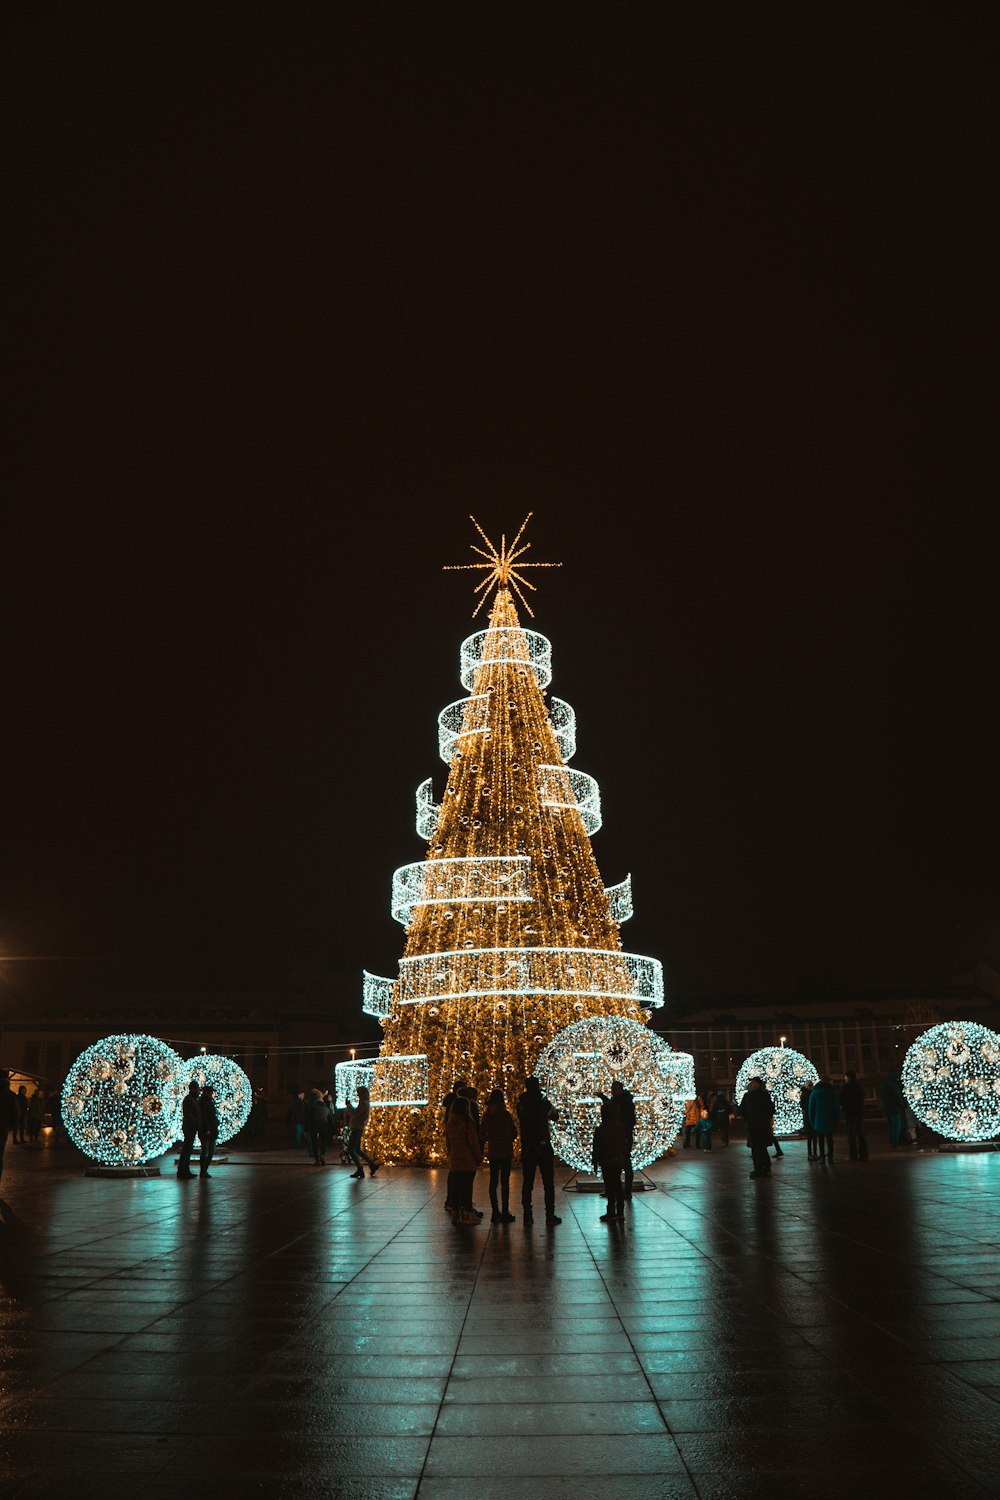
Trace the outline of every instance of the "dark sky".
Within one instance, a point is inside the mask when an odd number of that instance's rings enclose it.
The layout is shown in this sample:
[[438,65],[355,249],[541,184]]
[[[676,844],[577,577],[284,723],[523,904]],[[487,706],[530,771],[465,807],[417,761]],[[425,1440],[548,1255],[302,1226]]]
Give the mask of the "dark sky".
[[354,1016],[360,967],[392,973],[404,938],[387,911],[392,868],[422,854],[413,827],[413,786],[436,775],[436,712],[460,694],[457,646],[471,627],[467,578],[438,571],[466,554],[469,510],[498,533],[533,509],[534,556],[565,563],[541,579],[537,625],[555,644],[554,690],[578,710],[580,766],[601,780],[606,823],[594,846],[608,884],[632,870],[637,909],[625,945],[661,957],[672,997],[937,982],[1000,950],[997,665],[997,10],[991,4],[469,8],[31,4],[9,12],[0,110],[11,166],[6,187],[8,419],[2,606],[5,613],[1,952],[74,960],[5,966],[0,1014],[25,1014],[42,994],[156,988],[295,988],[320,974]]

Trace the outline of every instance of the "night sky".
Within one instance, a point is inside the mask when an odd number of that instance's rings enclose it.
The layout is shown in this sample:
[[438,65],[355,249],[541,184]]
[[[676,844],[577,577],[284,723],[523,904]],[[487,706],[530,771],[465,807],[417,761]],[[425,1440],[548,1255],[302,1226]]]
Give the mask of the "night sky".
[[470,556],[470,510],[497,535],[532,510],[533,557],[565,564],[538,580],[537,626],[554,642],[554,691],[577,708],[580,767],[599,778],[606,822],[594,845],[607,884],[632,871],[636,905],[625,946],[662,958],[671,999],[939,983],[1000,951],[997,663],[997,7],[987,4],[460,8],[194,4],[31,4],[9,10],[0,111],[11,166],[6,187],[6,475],[0,953],[60,960],[7,963],[0,973],[0,1017],[80,996],[195,990],[320,994],[353,1025],[363,968],[393,973],[404,935],[388,914],[391,870],[423,853],[413,828],[413,787],[429,774],[443,790],[435,715],[459,695],[458,644],[471,629],[471,576],[439,571]]

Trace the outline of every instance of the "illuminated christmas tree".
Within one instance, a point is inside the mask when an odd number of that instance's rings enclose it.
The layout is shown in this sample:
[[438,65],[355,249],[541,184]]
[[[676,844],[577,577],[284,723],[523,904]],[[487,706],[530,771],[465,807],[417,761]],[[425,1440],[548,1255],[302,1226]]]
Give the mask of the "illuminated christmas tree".
[[433,1165],[443,1154],[439,1101],[460,1075],[485,1095],[498,1086],[513,1103],[546,1045],[564,1026],[588,1017],[615,1016],[644,1022],[647,1007],[663,1004],[662,968],[659,961],[622,952],[618,925],[632,914],[630,877],[606,890],[589,841],[601,824],[599,790],[593,778],[565,765],[575,752],[575,714],[568,704],[545,693],[551,677],[551,643],[519,623],[514,594],[528,611],[526,568],[557,565],[524,562],[523,525],[510,547],[495,548],[475,522],[487,550],[472,547],[486,562],[465,565],[483,571],[476,614],[496,588],[487,629],[470,636],[461,647],[461,681],[468,694],[439,714],[439,751],[449,770],[443,801],[435,805],[429,779],[417,789],[417,831],[430,843],[424,860],[394,872],[391,913],[406,927],[407,940],[397,979],[365,975],[363,1008],[381,1021],[386,1036],[378,1060],[339,1066],[338,1097],[350,1099],[358,1082],[369,1083],[373,1108],[365,1148],[386,1161]]

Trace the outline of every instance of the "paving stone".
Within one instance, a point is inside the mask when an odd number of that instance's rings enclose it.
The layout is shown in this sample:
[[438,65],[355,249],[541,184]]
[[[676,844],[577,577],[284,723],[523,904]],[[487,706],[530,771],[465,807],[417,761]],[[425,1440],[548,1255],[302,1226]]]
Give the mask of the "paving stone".
[[750,1500],[768,1493],[822,1500],[895,1488],[912,1500],[958,1492],[967,1500],[994,1493],[1000,1453],[999,1159],[877,1154],[861,1171],[818,1174],[792,1144],[765,1194],[748,1181],[741,1152],[691,1153],[654,1169],[668,1190],[634,1200],[623,1233],[599,1225],[593,1198],[562,1194],[563,1225],[455,1230],[441,1212],[442,1174],[388,1170],[358,1193],[338,1171],[312,1176],[298,1162],[228,1168],[187,1196],[172,1177],[124,1184],[84,1178],[73,1153],[43,1151],[9,1163],[2,1190],[12,1215],[0,1215],[0,1461],[5,1489],[20,1496],[80,1493],[80,1474],[100,1475],[102,1489],[125,1480],[147,1500],[181,1492],[337,1494],[339,1500],[490,1500],[647,1500]]

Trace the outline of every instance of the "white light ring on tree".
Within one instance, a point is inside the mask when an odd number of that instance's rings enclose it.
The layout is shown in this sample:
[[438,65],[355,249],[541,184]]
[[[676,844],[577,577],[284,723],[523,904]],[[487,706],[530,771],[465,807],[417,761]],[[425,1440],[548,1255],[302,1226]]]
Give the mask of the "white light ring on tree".
[[537,947],[464,949],[407,957],[400,960],[399,1005],[494,995],[547,995],[580,994],[632,1000],[656,1008],[664,1003],[663,967],[658,959],[613,950]]
[[530,877],[531,859],[525,855],[427,859],[402,866],[394,872],[392,883],[391,915],[403,925],[408,927],[415,909],[430,904],[491,904],[529,901],[531,897]]

